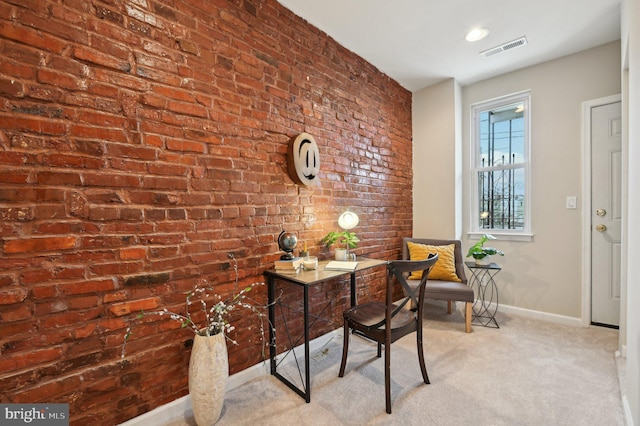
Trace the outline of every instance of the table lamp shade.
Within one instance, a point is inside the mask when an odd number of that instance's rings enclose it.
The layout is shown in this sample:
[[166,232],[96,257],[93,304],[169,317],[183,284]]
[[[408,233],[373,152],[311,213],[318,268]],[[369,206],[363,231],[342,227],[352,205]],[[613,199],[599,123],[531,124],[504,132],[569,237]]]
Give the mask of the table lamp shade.
[[359,216],[355,213],[350,211],[346,211],[340,215],[338,220],[338,224],[342,229],[347,230],[351,229],[357,226],[359,222]]

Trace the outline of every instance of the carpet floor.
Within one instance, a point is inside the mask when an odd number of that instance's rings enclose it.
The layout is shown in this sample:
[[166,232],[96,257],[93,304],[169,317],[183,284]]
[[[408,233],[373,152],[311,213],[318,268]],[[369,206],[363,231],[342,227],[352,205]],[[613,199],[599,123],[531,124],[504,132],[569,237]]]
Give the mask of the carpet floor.
[[[392,414],[385,413],[384,386],[384,358],[377,358],[375,344],[352,335],[345,377],[338,378],[342,347],[341,337],[334,338],[311,355],[312,395],[309,404],[272,376],[257,378],[227,393],[219,425],[332,425],[471,425],[475,426],[522,425],[599,425],[625,425],[615,355],[618,344],[618,331],[601,327],[581,328],[561,325],[497,312],[498,329],[475,325],[471,334],[464,333],[464,321],[460,310],[448,316],[442,306],[430,306],[424,324],[424,343],[426,363],[431,384],[422,384],[415,344],[415,333],[391,345]],[[194,421],[187,412],[185,418],[168,422],[163,426],[194,426]],[[278,369],[293,379],[297,374],[289,364]]]

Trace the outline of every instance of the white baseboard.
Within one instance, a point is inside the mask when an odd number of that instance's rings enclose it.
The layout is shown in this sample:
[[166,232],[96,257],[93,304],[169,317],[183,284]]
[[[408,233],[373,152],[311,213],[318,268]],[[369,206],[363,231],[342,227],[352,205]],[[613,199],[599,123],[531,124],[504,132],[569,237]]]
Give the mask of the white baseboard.
[[633,418],[632,415],[631,410],[628,399],[626,395],[622,395],[622,401],[624,413],[625,421],[627,426],[634,426]]
[[516,315],[530,319],[540,320],[570,326],[582,327],[582,319],[544,312],[531,310],[523,308],[507,305],[499,305],[498,311],[502,311],[502,312]]
[[176,420],[184,418],[187,415],[192,412],[191,402],[188,394],[171,402],[163,405],[141,415],[120,424],[120,426],[157,426]]
[[[528,309],[507,305],[499,304],[497,311],[498,312],[506,313],[529,319],[538,320],[571,326],[582,327],[582,322],[580,318],[577,318]],[[464,303],[455,303],[455,308],[461,311],[464,316]],[[495,308],[495,303],[488,303],[488,311],[493,311]]]

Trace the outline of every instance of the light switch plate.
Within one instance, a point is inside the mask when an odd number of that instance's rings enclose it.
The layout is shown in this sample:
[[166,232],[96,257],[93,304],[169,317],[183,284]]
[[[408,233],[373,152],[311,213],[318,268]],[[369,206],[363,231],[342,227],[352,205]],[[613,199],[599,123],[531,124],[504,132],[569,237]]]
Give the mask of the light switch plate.
[[568,196],[566,199],[566,208],[569,209],[576,209],[577,207],[577,197],[575,196]]

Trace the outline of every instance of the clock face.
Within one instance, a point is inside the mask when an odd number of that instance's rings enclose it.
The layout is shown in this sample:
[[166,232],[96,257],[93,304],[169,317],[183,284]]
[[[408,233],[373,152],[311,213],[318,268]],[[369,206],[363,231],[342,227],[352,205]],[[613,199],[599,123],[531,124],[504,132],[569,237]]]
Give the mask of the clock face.
[[306,185],[310,185],[314,183],[318,180],[318,175],[320,168],[320,157],[318,147],[313,137],[307,133],[302,133],[290,142],[288,153],[288,169],[290,177],[297,183]]

